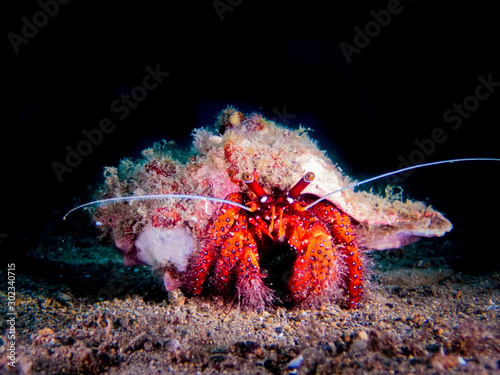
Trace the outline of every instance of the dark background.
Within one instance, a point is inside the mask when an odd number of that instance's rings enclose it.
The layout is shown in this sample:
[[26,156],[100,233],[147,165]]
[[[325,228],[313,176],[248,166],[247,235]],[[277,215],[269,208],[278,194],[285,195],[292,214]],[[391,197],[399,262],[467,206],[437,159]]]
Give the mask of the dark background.
[[[354,45],[355,27],[363,29],[373,18],[371,11],[387,10],[388,2],[275,2],[271,5],[264,1],[134,2],[89,3],[72,0],[59,8],[26,44],[21,44],[16,54],[6,35],[11,32],[20,35],[25,18],[31,21],[41,5],[29,0],[7,12],[8,20],[3,25],[6,82],[4,99],[6,114],[2,135],[2,192],[1,243],[8,254],[20,254],[54,231],[75,230],[60,221],[65,211],[89,198],[86,186],[101,182],[103,166],[117,165],[121,157],[140,157],[140,151],[162,138],[189,147],[193,128],[212,125],[218,112],[230,103],[245,112],[258,111],[271,119],[286,110],[290,127],[307,126],[314,130],[310,134],[351,177],[361,179],[399,168],[399,154],[406,158],[416,149],[415,139],[429,138],[433,129],[442,128],[448,137],[423,162],[466,157],[500,157],[498,141],[500,87],[454,131],[443,119],[443,113],[475,92],[479,75],[500,82],[498,13],[493,5],[401,1],[401,11],[348,63],[339,46],[344,42]],[[469,272],[498,268],[500,253],[497,238],[500,206],[497,181],[500,170],[499,162],[479,162],[437,166],[417,171],[401,185],[410,198],[426,201],[445,214],[456,226],[447,236],[463,259],[458,266]],[[116,128],[70,173],[64,174],[59,182],[50,164],[65,159],[67,146],[75,147],[83,138],[82,130],[96,128],[104,117],[112,118]],[[146,66],[157,67],[171,74],[121,121],[109,108],[112,102],[142,82]],[[213,4],[233,4],[219,15]]]

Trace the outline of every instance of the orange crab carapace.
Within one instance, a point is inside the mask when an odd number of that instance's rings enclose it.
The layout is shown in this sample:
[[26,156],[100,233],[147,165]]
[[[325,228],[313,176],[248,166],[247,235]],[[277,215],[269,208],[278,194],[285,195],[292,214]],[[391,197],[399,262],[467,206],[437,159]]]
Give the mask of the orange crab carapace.
[[[314,178],[314,174],[309,172],[287,192],[277,190],[267,194],[251,174],[243,172],[241,179],[249,188],[251,192],[232,193],[225,199],[249,206],[250,212],[229,204],[224,204],[208,232],[208,239],[193,261],[186,275],[185,289],[196,295],[207,292],[228,297],[237,295],[244,306],[252,308],[262,307],[274,301],[275,293],[294,305],[315,304],[339,295],[338,291],[346,290],[348,307],[355,307],[358,303],[363,285],[363,270],[358,249],[351,232],[351,224],[348,215],[339,211],[334,205],[327,201],[323,201],[306,210],[305,206],[318,198],[311,194],[300,194]],[[287,263],[292,265],[290,270],[282,266]],[[281,281],[284,290],[276,290]],[[273,272],[266,273],[273,267]]]

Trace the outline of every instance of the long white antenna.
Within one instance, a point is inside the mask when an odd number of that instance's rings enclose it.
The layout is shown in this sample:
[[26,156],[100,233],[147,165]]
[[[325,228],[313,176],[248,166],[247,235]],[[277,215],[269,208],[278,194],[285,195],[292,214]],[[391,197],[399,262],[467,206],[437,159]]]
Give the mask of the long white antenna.
[[123,197],[119,197],[103,199],[98,200],[86,203],[78,206],[74,208],[69,211],[64,215],[63,220],[66,220],[67,216],[76,210],[86,207],[98,204],[103,204],[124,201],[144,200],[159,199],[193,199],[204,200],[223,203],[233,205],[245,210],[250,211],[250,208],[241,204],[228,200],[211,197],[200,196],[196,195],[174,194],[156,194],[151,195],[142,195]]
[[411,170],[430,166],[448,163],[462,162],[471,161],[500,161],[500,159],[496,158],[464,158],[462,159],[453,159],[441,161],[432,162],[423,164],[416,165],[390,172],[380,175],[355,183],[334,191],[318,199],[304,208],[304,209],[308,209],[315,205],[324,200],[328,197],[332,195],[348,189],[356,187],[379,179]]
[[[235,202],[223,199],[195,195],[177,194],[154,194],[150,195],[142,195],[102,199],[86,203],[73,208],[64,215],[63,220],[65,220],[72,212],[82,208],[98,204],[104,204],[125,201],[161,199],[193,199],[217,202],[232,205],[248,211],[251,211],[249,207]],[[365,184],[379,179],[411,170],[440,164],[471,161],[500,161],[500,158],[464,158],[462,159],[454,159],[439,161],[416,165],[390,172],[380,175],[355,183],[334,191],[318,199],[307,206],[303,209],[308,209],[330,196],[339,192]]]

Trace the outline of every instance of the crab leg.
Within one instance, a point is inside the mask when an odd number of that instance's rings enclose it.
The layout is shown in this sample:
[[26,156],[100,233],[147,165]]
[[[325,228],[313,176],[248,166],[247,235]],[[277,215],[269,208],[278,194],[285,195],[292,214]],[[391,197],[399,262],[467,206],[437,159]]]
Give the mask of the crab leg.
[[237,290],[240,301],[243,305],[253,308],[259,308],[271,304],[274,298],[272,290],[264,284],[260,270],[259,261],[259,256],[256,242],[251,235],[249,235],[241,254],[239,262],[237,262],[236,275],[237,273]]
[[266,222],[259,216],[254,217],[256,218],[249,217],[247,221],[255,227],[255,233],[259,239],[260,241],[263,238],[262,233],[263,233],[269,237],[270,239],[274,240],[273,236],[272,235],[269,231]]
[[241,257],[243,248],[247,240],[249,234],[247,230],[242,228],[246,228],[246,216],[240,215],[226,235],[223,243],[220,249],[220,256],[216,262],[215,273],[214,273],[216,285],[221,294],[228,294],[230,284],[231,274],[237,262]]
[[[191,293],[197,295],[201,294],[203,285],[209,272],[212,268],[216,259],[216,250],[222,246],[227,235],[239,216],[239,208],[228,204],[224,204],[221,209],[222,214],[218,217],[211,228],[208,232],[209,237],[208,242],[192,263],[194,268],[187,274],[191,276],[190,283],[186,286]],[[241,204],[242,200],[240,195],[235,193],[228,196],[227,199]]]
[[203,284],[214,262],[216,253],[214,246],[209,245],[204,247],[202,251],[198,256],[194,264],[194,269],[188,274],[192,274],[191,278],[192,280],[187,287],[190,292],[195,295],[201,294]]
[[330,202],[323,201],[310,208],[317,218],[330,222],[333,226],[332,233],[336,240],[341,244],[341,248],[345,256],[345,261],[348,267],[347,274],[345,278],[349,293],[349,306],[354,307],[358,304],[363,286],[363,267],[359,255],[360,253],[353,236],[350,220],[348,215],[344,213],[340,213]]
[[291,298],[295,303],[299,304],[307,300],[311,301],[317,299],[329,291],[335,282],[336,270],[334,266],[334,256],[332,238],[330,234],[323,224],[317,221],[310,223],[311,219],[307,217],[305,226],[296,226],[292,234],[289,239],[289,243],[297,253],[297,257],[294,264],[292,274],[288,284],[288,288],[291,294]]

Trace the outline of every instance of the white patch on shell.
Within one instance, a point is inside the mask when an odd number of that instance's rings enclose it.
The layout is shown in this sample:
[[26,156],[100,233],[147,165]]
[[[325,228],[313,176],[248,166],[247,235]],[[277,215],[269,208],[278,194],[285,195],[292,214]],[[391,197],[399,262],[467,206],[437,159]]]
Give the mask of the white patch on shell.
[[135,245],[138,250],[137,257],[140,261],[152,266],[165,265],[170,262],[176,267],[178,271],[185,271],[188,258],[194,249],[194,241],[192,236],[184,227],[178,227],[171,229],[163,229],[150,226],[145,229],[136,240]]
[[[298,157],[297,158],[297,163],[302,166],[304,172],[313,171],[317,177],[304,191],[319,195],[320,196],[346,186],[347,184],[340,172],[332,173],[335,168],[332,164],[326,162],[315,155],[311,155],[307,153]],[[294,176],[297,181],[304,176],[301,175]]]

